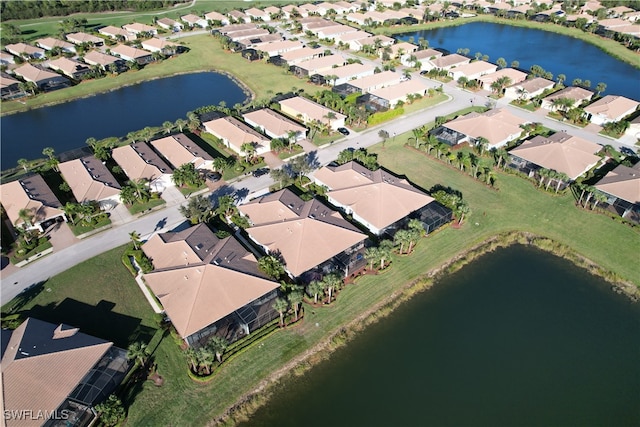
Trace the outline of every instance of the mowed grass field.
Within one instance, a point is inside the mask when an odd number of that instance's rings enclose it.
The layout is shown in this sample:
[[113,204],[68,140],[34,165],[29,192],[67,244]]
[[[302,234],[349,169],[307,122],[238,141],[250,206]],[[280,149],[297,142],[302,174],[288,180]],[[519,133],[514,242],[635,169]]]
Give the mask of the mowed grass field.
[[[128,426],[180,425],[205,425],[257,386],[274,371],[282,368],[299,355],[319,344],[361,315],[427,272],[442,265],[455,256],[490,237],[506,231],[526,231],[551,238],[569,246],[579,253],[635,284],[640,284],[640,267],[637,262],[637,250],[640,240],[638,232],[609,218],[575,207],[571,195],[556,196],[539,191],[529,182],[516,176],[498,173],[497,191],[404,145],[410,135],[404,134],[382,146],[375,146],[372,151],[378,153],[381,165],[403,175],[426,190],[438,183],[461,191],[472,212],[461,228],[447,227],[421,240],[411,256],[394,256],[392,267],[382,275],[362,277],[339,292],[337,302],[328,307],[313,308],[305,305],[305,319],[297,326],[276,332],[256,346],[251,347],[223,366],[212,381],[204,384],[194,382],[186,375],[187,363],[173,338],[165,337],[153,354],[159,372],[166,380],[161,388],[146,381],[128,402]],[[143,320],[140,324],[152,326],[153,315],[141,293],[119,261],[120,252],[117,248],[49,280],[45,286],[52,288],[51,292],[42,292],[27,304],[25,308],[59,303],[68,297],[95,307],[102,299],[114,305],[112,311]],[[106,338],[121,339],[110,323],[107,311],[96,310],[91,314]],[[311,363],[326,354],[320,353],[310,356]],[[46,320],[56,321],[55,315]]]
[[303,89],[308,93],[316,93],[320,88],[290,74],[286,74],[283,68],[260,61],[249,62],[238,53],[227,52],[222,49],[218,40],[211,35],[203,34],[179,39],[190,51],[158,63],[147,65],[142,70],[128,71],[117,76],[85,81],[76,86],[43,94],[27,99],[25,105],[17,101],[2,102],[2,114],[20,111],[88,96],[153,79],[172,76],[176,74],[203,71],[214,71],[230,73],[252,91],[258,99],[270,98],[279,92],[286,93],[296,88]]

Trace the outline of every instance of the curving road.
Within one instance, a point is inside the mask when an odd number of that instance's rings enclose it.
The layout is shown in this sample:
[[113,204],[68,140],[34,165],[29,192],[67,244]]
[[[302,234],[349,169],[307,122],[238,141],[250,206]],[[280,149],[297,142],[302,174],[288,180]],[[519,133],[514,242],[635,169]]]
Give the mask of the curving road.
[[[0,276],[0,301],[4,304],[26,289],[62,272],[79,263],[130,241],[129,233],[136,231],[145,239],[152,233],[158,231],[167,231],[184,222],[184,217],[178,212],[178,202],[172,202],[164,209],[136,219],[81,241],[69,247],[53,253],[40,260],[11,273],[3,272]],[[347,137],[319,149],[314,153],[319,164],[324,165],[335,159],[340,151],[349,147],[368,147],[381,141],[377,131],[384,129],[393,137],[433,121],[436,116],[443,116],[473,105],[482,105],[488,102],[488,98],[453,87],[445,85],[444,90],[450,99],[434,107],[399,117],[394,120],[358,133],[353,132]],[[506,100],[499,100],[496,106],[506,108],[516,115],[558,131],[564,130],[574,135],[605,145],[610,144],[617,148],[623,145],[633,147],[634,142],[632,137],[624,137],[619,140],[613,140],[573,126],[550,119],[540,113],[534,113],[509,105]],[[240,201],[249,199],[265,192],[273,182],[268,174],[261,177],[245,177],[229,183],[211,194],[212,200],[220,195],[234,192]],[[439,87],[441,83],[425,79],[431,87]],[[424,78],[415,72],[413,78]]]

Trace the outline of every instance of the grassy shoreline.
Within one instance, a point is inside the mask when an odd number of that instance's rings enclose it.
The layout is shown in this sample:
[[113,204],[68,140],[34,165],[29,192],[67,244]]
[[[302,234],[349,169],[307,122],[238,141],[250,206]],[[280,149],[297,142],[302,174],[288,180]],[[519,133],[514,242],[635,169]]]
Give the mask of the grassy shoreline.
[[208,426],[233,425],[247,420],[255,411],[268,402],[279,383],[302,375],[321,362],[331,358],[335,351],[346,345],[367,327],[386,318],[402,305],[418,294],[432,288],[440,279],[458,271],[477,259],[498,249],[518,244],[532,246],[570,261],[575,265],[611,283],[616,291],[625,295],[634,301],[640,300],[640,288],[629,283],[611,280],[611,273],[604,270],[591,261],[576,253],[567,247],[547,238],[521,231],[494,236],[460,253],[440,266],[430,270],[362,313],[348,324],[342,326],[335,330],[325,339],[266,378],[252,391],[243,395],[237,403],[230,407],[220,416],[211,421]]

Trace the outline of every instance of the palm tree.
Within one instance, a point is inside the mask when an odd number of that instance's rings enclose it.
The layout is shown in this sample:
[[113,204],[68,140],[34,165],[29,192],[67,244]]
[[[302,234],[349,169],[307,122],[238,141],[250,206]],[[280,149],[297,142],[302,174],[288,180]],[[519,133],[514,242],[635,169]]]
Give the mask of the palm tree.
[[419,148],[421,138],[423,137],[423,133],[421,128],[414,128],[412,131],[412,137],[415,141],[415,147],[416,149]]
[[479,153],[482,157],[486,148],[488,147],[489,143],[488,139],[484,137],[481,136],[476,139],[476,143],[475,144],[478,149],[479,149]]
[[229,164],[227,160],[223,157],[217,157],[213,159],[212,165],[213,169],[218,172],[223,173],[225,169],[229,167]]
[[211,375],[211,368],[213,364],[215,359],[215,355],[213,351],[205,347],[201,347],[197,352],[198,365],[204,369],[206,375]]
[[280,316],[280,327],[284,327],[284,315],[286,312],[289,306],[288,301],[282,298],[276,298],[276,299],[272,306],[279,314]]
[[249,164],[250,160],[256,152],[255,143],[249,142],[251,143],[243,143],[240,148],[241,148],[242,153],[243,151],[245,155],[245,161]]
[[492,149],[493,154],[497,164],[497,166],[499,169],[502,163],[505,167],[509,156],[507,150],[503,147],[499,147],[501,148],[496,148]]
[[139,233],[135,231],[133,231],[129,233],[130,240],[131,240],[134,246],[134,250],[138,250],[138,246],[140,242],[140,239],[141,237]]
[[404,248],[406,244],[408,246],[411,239],[411,233],[407,230],[398,230],[394,236],[394,242],[396,245],[400,245],[399,253],[401,254],[404,253]]
[[328,294],[328,303],[330,303],[332,298],[333,291],[337,289],[343,282],[343,281],[339,274],[335,273],[327,274],[323,279],[324,284],[325,283]]
[[303,293],[297,290],[292,292],[287,297],[289,302],[292,306],[294,310],[294,322],[298,320],[298,314],[300,306],[303,300]]
[[141,179],[132,180],[128,181],[127,185],[131,187],[135,193],[136,197],[139,201],[146,202],[150,197],[150,193],[148,183],[146,178],[139,178]]
[[460,225],[462,224],[465,216],[466,215],[470,214],[471,211],[467,204],[464,201],[460,200],[460,201],[456,207],[455,212],[457,217],[459,218],[458,223]]
[[258,260],[258,269],[268,276],[276,280],[283,276],[285,272],[285,269],[283,264],[279,258],[273,255],[265,255]]
[[548,170],[544,168],[541,168],[537,170],[537,173],[539,177],[538,187],[540,188],[542,186],[545,179],[545,178],[549,176],[549,170]]
[[140,342],[134,342],[128,346],[127,351],[127,359],[134,361],[141,366],[144,366],[146,359],[148,355],[147,348],[147,344]]
[[174,127],[174,125],[173,123],[169,121],[165,121],[162,125],[165,134],[170,134]]
[[193,225],[208,221],[213,215],[213,209],[211,203],[208,198],[198,194],[197,196],[190,198],[187,205],[181,205],[179,208],[179,212],[187,218]]
[[24,225],[28,226],[22,228],[27,228],[33,226],[33,220],[35,216],[32,211],[33,210],[29,209],[23,208],[24,209],[20,209],[18,213],[19,219],[23,221]]
[[180,132],[183,132],[184,127],[186,127],[188,123],[185,119],[177,119],[175,123],[175,127],[177,127]]
[[571,179],[565,173],[561,172],[557,172],[555,178],[557,181],[555,192],[556,194],[559,190],[559,189],[564,182],[567,182]]
[[370,270],[373,270],[373,265],[378,262],[381,258],[381,252],[378,247],[370,247],[365,249],[365,253],[364,256],[366,260],[370,263]]
[[28,172],[29,163],[27,159],[23,158],[21,158],[17,160],[17,164],[24,169],[24,172]]
[[608,201],[608,199],[606,195],[598,191],[595,191],[593,196],[595,200],[594,209],[595,209],[598,207],[599,203],[604,203]]
[[547,191],[552,181],[556,178],[557,174],[558,173],[554,170],[548,170],[547,177],[547,182],[545,188]]
[[327,125],[329,129],[331,126],[331,121],[337,118],[337,117],[335,113],[336,112],[330,111],[322,118],[326,118],[327,120]]
[[391,258],[393,252],[394,244],[392,240],[385,239],[381,241],[380,240],[378,248],[380,256],[380,269],[384,268],[386,260]]
[[228,342],[223,336],[215,335],[209,340],[208,344],[213,352],[215,353],[215,356],[219,363],[223,362],[222,361],[222,356],[224,352],[228,346]]
[[596,97],[600,96],[602,92],[603,92],[606,90],[607,86],[604,82],[599,82],[596,86]]
[[557,84],[558,86],[562,86],[564,81],[566,80],[566,75],[564,74],[558,74],[556,78],[557,80]]
[[307,286],[307,291],[310,296],[313,296],[314,300],[314,304],[317,304],[318,295],[323,292],[325,288],[324,284],[320,281],[314,280]]
[[185,351],[185,355],[193,373],[198,373],[198,360],[197,353],[195,349],[191,347],[188,347]]
[[70,202],[67,202],[62,208],[64,212],[67,217],[72,223],[74,225],[75,225],[75,221],[74,217],[78,210],[79,206],[78,204]]
[[412,231],[414,231],[418,233],[419,237],[423,237],[426,234],[423,223],[418,219],[410,219],[408,223],[408,229]]

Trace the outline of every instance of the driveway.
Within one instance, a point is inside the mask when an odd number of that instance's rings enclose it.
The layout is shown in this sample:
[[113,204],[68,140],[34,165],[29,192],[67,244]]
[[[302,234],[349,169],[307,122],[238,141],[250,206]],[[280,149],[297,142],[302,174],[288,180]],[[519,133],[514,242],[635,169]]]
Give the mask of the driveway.
[[77,239],[66,222],[56,223],[52,228],[47,231],[50,241],[53,246],[54,251],[62,250],[80,241]]

